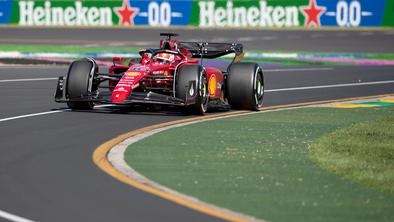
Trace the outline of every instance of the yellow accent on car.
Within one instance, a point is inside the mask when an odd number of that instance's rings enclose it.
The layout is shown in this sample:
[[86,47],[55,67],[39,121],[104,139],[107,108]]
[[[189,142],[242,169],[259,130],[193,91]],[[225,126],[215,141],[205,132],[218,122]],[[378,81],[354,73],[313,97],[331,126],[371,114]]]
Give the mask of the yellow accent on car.
[[216,77],[213,73],[210,77],[209,84],[209,93],[210,95],[214,95],[216,94],[217,82]]
[[132,77],[137,76],[141,74],[138,72],[127,72],[126,75],[129,76],[134,76]]
[[240,62],[244,57],[244,53],[242,53],[237,55],[236,55],[234,59],[234,62]]

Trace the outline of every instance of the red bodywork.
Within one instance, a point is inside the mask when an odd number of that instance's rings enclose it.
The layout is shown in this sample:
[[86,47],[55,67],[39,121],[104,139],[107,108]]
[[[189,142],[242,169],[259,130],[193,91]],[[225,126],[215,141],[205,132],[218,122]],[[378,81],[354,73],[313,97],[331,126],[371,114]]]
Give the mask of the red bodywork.
[[[122,59],[118,57],[114,58],[114,65],[111,66],[109,70],[109,74],[120,74],[124,73],[122,77],[119,81],[111,80],[109,82],[109,87],[112,92],[111,99],[113,103],[122,103],[133,92],[155,92],[168,95],[173,97],[173,87],[174,75],[180,66],[194,64],[198,64],[198,60],[191,58],[190,52],[185,49],[179,50],[176,48],[177,42],[176,40],[169,40],[171,41],[161,42],[161,49],[163,44],[168,44],[171,50],[168,50],[169,54],[173,55],[172,60],[164,62],[158,61],[154,54],[150,56],[149,52],[144,50],[140,51],[140,62],[130,62],[128,66],[116,64],[115,61],[122,61]],[[219,69],[212,67],[205,67],[205,72],[207,77],[208,83],[209,101],[216,100],[222,98],[223,74]],[[170,52],[176,52],[176,54],[171,54]]]

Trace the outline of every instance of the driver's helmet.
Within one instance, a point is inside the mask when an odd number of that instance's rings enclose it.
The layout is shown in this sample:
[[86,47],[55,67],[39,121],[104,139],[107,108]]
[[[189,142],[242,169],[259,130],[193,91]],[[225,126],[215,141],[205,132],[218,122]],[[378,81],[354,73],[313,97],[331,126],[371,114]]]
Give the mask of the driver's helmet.
[[175,58],[174,54],[168,53],[161,53],[157,54],[156,58],[159,63],[168,64],[169,64],[174,62]]

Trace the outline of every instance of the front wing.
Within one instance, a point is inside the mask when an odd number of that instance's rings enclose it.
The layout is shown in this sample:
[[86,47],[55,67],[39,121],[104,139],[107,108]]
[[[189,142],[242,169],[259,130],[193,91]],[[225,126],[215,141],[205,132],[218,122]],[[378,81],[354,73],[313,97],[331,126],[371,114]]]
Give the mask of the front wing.
[[105,104],[130,105],[128,104],[153,104],[162,105],[185,106],[190,105],[195,103],[196,96],[186,98],[186,101],[178,98],[157,93],[151,92],[132,92],[127,98],[127,99],[120,103],[113,103],[111,99],[112,92],[108,91],[94,93],[86,95],[82,95],[77,98],[68,98],[65,93],[66,83],[64,77],[59,77],[57,87],[55,94],[55,101],[60,103],[69,102],[91,102]]

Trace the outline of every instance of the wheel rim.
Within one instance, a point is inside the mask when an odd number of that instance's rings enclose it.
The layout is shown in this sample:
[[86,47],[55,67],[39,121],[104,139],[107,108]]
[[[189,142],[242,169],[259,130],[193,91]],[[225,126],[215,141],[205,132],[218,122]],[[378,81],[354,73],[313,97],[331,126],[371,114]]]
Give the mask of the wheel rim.
[[208,99],[207,84],[207,79],[205,75],[203,75],[202,78],[201,85],[202,83],[201,87],[202,93],[201,91],[202,99],[201,97],[202,101],[201,106],[204,112],[207,110],[208,102],[209,97]]
[[255,80],[255,85],[254,94],[255,100],[257,107],[261,107],[262,106],[264,91],[264,84],[261,72],[257,72]]

